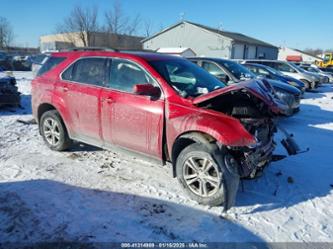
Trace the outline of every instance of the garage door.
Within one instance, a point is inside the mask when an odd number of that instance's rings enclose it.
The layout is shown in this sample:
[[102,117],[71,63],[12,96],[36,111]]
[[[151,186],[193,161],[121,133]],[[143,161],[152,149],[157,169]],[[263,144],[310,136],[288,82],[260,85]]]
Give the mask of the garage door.
[[247,46],[247,53],[246,58],[249,59],[256,59],[256,46],[250,45],[251,46]]
[[231,54],[233,54],[232,59],[244,59],[244,45],[240,44],[234,44],[232,49],[233,53]]

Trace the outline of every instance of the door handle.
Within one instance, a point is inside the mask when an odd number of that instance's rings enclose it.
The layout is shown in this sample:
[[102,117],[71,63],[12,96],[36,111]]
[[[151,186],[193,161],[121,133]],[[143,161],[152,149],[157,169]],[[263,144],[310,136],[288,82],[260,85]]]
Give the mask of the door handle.
[[110,104],[114,102],[114,100],[110,97],[106,98],[102,98],[102,102],[105,103],[106,103]]
[[69,88],[68,90],[68,87],[64,86],[62,87],[60,87],[63,92],[68,92]]

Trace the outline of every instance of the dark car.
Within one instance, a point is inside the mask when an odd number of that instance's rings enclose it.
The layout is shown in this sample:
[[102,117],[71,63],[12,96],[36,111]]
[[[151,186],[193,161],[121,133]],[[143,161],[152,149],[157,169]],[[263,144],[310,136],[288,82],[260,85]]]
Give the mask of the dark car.
[[[223,82],[227,83],[228,85],[242,82],[248,80],[258,79],[258,77],[245,67],[233,61],[224,59],[214,58],[197,57],[193,58],[189,58],[189,60],[195,63],[216,77]],[[274,80],[264,80],[275,89],[271,89],[273,94],[289,106],[289,107],[284,114],[285,115],[289,116],[298,111],[299,111],[301,95],[302,95],[301,91],[294,87]]]
[[[165,164],[172,166],[173,172],[191,198],[206,205],[223,205],[226,210],[233,205],[241,177],[253,177],[271,162],[275,144],[272,137],[276,130],[275,116],[280,114],[284,105],[277,101],[254,80],[231,86],[227,86],[201,68],[183,58],[152,53],[129,53],[105,51],[73,51],[53,53],[42,66],[32,84],[32,104],[33,114],[39,125],[40,133],[49,149],[60,151],[67,149],[73,140],[77,140],[100,147],[115,149],[119,147],[151,157]],[[289,134],[283,144],[292,155],[298,151],[289,149],[294,145]]]
[[0,108],[6,106],[14,106],[16,107],[20,105],[20,92],[18,92],[18,89],[16,85],[16,81],[15,77],[9,76],[2,72],[2,70],[0,67]]
[[0,51],[0,68],[1,66],[2,70],[4,70],[8,71],[13,70],[12,63],[10,62],[9,55],[7,53]]
[[275,80],[280,82],[285,83],[297,88],[298,89],[303,93],[305,92],[305,84],[301,81],[289,76],[283,74],[275,69],[262,64],[248,63],[243,63],[242,65],[249,69],[251,72],[258,76],[260,76],[264,77],[268,79]]
[[327,73],[333,74],[333,67],[325,67],[327,68],[320,67],[320,71],[321,70],[325,72],[329,72]]

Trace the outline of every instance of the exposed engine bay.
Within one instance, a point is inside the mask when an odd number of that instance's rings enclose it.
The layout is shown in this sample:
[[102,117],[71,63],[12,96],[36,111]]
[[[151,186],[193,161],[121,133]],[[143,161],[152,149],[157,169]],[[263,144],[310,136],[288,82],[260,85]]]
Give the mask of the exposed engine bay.
[[[228,147],[230,154],[234,157],[238,164],[238,173],[241,178],[253,178],[267,165],[272,161],[274,151],[276,144],[273,139],[277,128],[276,114],[273,113],[270,107],[259,98],[244,89],[240,91],[232,91],[216,97],[200,104],[201,107],[224,113],[238,119],[249,133],[254,136],[257,144],[247,147]],[[291,138],[286,131],[287,139],[283,140],[285,141]],[[294,149],[297,155],[298,147]],[[294,148],[295,144],[290,146]]]

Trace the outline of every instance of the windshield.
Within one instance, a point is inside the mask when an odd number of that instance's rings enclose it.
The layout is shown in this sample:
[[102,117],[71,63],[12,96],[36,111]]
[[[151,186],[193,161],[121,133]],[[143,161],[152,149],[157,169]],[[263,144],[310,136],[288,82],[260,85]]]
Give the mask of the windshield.
[[330,61],[331,57],[331,55],[329,54],[327,54],[325,55],[323,60],[325,61],[323,62],[327,62]]
[[171,85],[181,96],[185,97],[196,97],[213,91],[217,89],[225,87],[225,85],[216,78],[198,66],[191,62],[186,60],[178,59],[169,59],[171,60],[149,61],[149,64]]
[[284,77],[285,75],[281,73],[281,72],[273,68],[266,66],[265,69],[266,69],[270,72],[275,75],[282,76]]
[[237,63],[230,61],[219,61],[219,64],[221,64],[227,69],[239,80],[244,80],[256,78],[256,75],[250,71],[250,70],[243,66]]
[[302,73],[307,73],[307,71],[302,68],[294,63],[292,62],[288,62],[289,65],[297,71],[304,72]]

